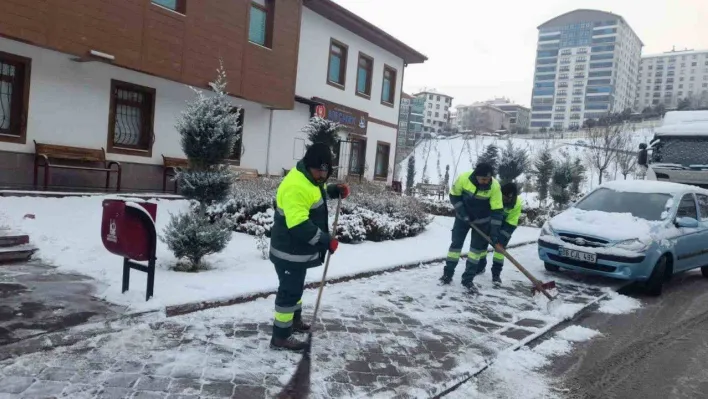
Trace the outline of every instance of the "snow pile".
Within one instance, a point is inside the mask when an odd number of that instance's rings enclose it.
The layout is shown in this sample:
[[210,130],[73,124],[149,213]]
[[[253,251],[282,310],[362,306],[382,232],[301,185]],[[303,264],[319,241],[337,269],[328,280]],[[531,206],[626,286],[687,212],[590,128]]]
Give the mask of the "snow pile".
[[600,237],[610,240],[617,240],[617,241],[649,237],[651,230],[651,223],[646,220],[638,218],[629,213],[612,213],[597,211],[586,211],[575,208],[571,208],[554,217],[551,222],[552,228],[557,231],[570,231],[574,233]]
[[581,342],[586,341],[601,335],[601,333],[595,330],[580,326],[574,325],[566,328],[560,331],[556,334],[558,338],[573,342]]
[[571,326],[559,332],[555,336],[548,339],[533,348],[523,347],[516,351],[508,350],[502,352],[488,370],[445,397],[455,399],[515,399],[519,398],[530,399],[536,399],[559,398],[549,380],[541,374],[541,370],[551,364],[553,358],[571,353],[574,343],[586,341],[600,334],[594,330],[576,326]]
[[654,193],[658,193],[674,195],[679,195],[685,192],[700,192],[708,194],[708,190],[702,189],[695,186],[686,185],[672,182],[645,180],[629,180],[625,181],[613,181],[605,183],[601,186],[620,192],[626,192],[650,194]]
[[609,300],[603,301],[599,309],[600,312],[610,314],[624,314],[631,313],[641,307],[641,302],[637,299],[622,295],[613,291],[609,293]]

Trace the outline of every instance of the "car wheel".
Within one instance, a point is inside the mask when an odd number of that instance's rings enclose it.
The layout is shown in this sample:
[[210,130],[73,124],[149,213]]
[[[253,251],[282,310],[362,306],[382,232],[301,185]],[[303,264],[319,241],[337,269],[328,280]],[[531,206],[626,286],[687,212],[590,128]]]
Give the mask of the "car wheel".
[[558,272],[560,269],[560,267],[546,262],[545,264],[544,262],[545,269],[550,272]]
[[705,266],[701,268],[702,275],[707,278],[708,278],[708,266]]
[[666,269],[667,265],[667,260],[665,256],[661,258],[656,264],[649,279],[646,283],[645,288],[647,294],[653,296],[660,296],[662,292],[663,284],[665,280]]

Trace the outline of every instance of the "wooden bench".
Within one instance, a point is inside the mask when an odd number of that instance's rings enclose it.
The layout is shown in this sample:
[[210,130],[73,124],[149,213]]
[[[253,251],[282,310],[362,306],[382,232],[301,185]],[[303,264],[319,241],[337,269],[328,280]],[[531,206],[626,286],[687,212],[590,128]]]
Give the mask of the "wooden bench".
[[[49,169],[53,168],[57,169],[80,170],[106,172],[106,182],[105,187],[108,191],[111,173],[117,173],[117,178],[116,191],[120,191],[121,179],[121,166],[119,162],[106,160],[104,148],[94,149],[42,143],[38,143],[34,139],[35,147],[34,176],[33,182],[36,189],[38,182],[38,174],[40,166],[44,168],[44,190],[47,190],[49,183]],[[67,165],[51,163],[49,159],[91,163],[102,163],[104,167]],[[116,166],[115,170],[112,166]]]
[[231,165],[229,169],[233,172],[237,174],[236,180],[249,180],[256,179],[260,176],[257,169],[245,168]]
[[[167,180],[167,176],[175,176],[179,170],[189,169],[189,159],[168,157],[162,155],[163,159],[163,192],[166,192]],[[258,169],[244,168],[237,166],[227,164],[231,171],[237,174],[237,180],[247,180],[259,178]],[[175,179],[174,192],[177,193],[178,189],[178,183]]]
[[[179,158],[167,157],[162,154],[163,162],[163,192],[166,192],[167,183],[167,179],[168,175],[173,177],[176,176],[177,172],[182,169],[186,169],[189,167],[189,163],[187,159]],[[177,180],[175,180],[174,187],[174,192],[177,193],[178,185]]]
[[445,195],[446,190],[444,185],[438,184],[434,184],[418,183],[414,188],[414,194],[434,195],[438,197],[439,199],[443,199]]

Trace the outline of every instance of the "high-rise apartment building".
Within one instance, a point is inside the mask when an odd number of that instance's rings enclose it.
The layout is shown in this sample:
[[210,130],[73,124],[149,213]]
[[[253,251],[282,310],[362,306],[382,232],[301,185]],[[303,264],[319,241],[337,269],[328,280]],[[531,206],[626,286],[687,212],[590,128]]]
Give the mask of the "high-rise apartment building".
[[432,91],[425,91],[415,94],[414,97],[419,98],[423,98],[425,101],[425,107],[423,128],[423,132],[436,133],[442,133],[449,121],[452,105],[453,97],[430,90]]
[[668,109],[676,108],[680,100],[686,99],[701,100],[708,97],[708,50],[693,50],[677,51],[674,50],[660,54],[642,56],[637,82],[639,87],[634,107],[635,111],[641,111],[647,107],[653,107],[662,103]]
[[618,112],[634,106],[637,87],[637,75],[643,44],[636,34],[621,16],[604,11],[579,9],[554,18],[539,26],[539,32],[532,99],[531,129],[550,128],[573,128],[582,126],[584,120],[597,118],[608,112]]

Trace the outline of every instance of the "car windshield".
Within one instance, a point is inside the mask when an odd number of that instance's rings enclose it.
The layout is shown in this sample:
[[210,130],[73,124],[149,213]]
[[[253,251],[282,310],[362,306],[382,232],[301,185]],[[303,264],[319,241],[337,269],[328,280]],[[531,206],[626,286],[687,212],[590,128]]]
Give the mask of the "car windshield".
[[672,198],[671,194],[655,193],[621,192],[605,188],[601,188],[588,195],[574,206],[578,209],[589,211],[599,211],[611,213],[629,213],[636,217],[652,221],[662,220],[665,215],[662,215],[666,208],[668,200]]

